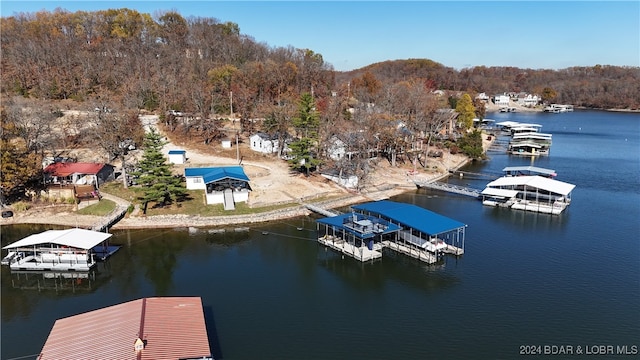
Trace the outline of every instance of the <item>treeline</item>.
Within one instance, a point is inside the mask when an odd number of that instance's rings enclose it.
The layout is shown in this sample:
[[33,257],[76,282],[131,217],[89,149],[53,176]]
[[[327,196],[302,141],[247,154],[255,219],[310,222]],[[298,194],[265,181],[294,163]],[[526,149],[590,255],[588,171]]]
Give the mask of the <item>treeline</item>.
[[[138,115],[142,109],[160,114],[166,129],[205,144],[226,136],[225,118],[240,119],[239,136],[246,138],[258,129],[279,140],[278,155],[285,156],[283,144],[293,138],[293,168],[303,163],[302,170],[308,173],[318,167],[331,168],[341,175],[356,174],[362,181],[370,171],[370,157],[385,158],[394,166],[397,161],[427,168],[431,157],[442,149],[460,149],[472,157],[480,157],[474,141],[457,143],[468,130],[474,117],[484,117],[484,105],[471,99],[478,93],[528,92],[544,95],[546,101],[592,108],[640,109],[640,68],[602,66],[574,68],[554,71],[482,66],[459,71],[427,59],[414,59],[382,62],[349,72],[337,72],[314,50],[289,47],[271,47],[241,33],[238,24],[199,17],[186,18],[173,11],[145,14],[125,8],[88,12],[57,11],[20,14],[1,19],[0,39],[2,47],[0,68],[2,177],[0,183],[0,197],[19,196],[40,182],[42,158],[63,148],[90,146],[102,150],[109,159],[120,159],[124,166],[130,147],[141,146],[143,134]],[[85,110],[85,116],[68,118],[62,116],[65,109]],[[342,143],[344,156],[336,159],[336,143]],[[433,90],[445,90],[444,96]]]
[[538,69],[522,69],[514,67],[493,67],[479,66],[457,70],[426,59],[403,60],[387,61],[370,65],[354,71],[337,74],[336,79],[339,84],[362,76],[367,73],[371,74],[384,84],[394,84],[410,78],[424,78],[433,88],[445,90],[463,91],[471,94],[484,93],[490,96],[507,92],[523,92],[542,95],[545,88],[553,90],[557,97],[548,100],[556,103],[569,104],[579,107],[598,109],[615,109],[640,110],[640,67],[627,67],[600,65],[589,67],[572,67],[560,70]]
[[233,110],[247,118],[262,116],[275,104],[290,102],[304,92],[312,92],[317,99],[329,96],[334,90],[351,96],[361,96],[357,100],[380,103],[385,89],[404,82],[423,82],[426,88],[465,92],[474,95],[481,92],[491,95],[506,92],[527,92],[541,94],[545,88],[554,90],[556,97],[551,101],[589,108],[640,109],[640,68],[599,65],[591,67],[575,67],[559,70],[542,70],[480,66],[457,70],[427,59],[396,60],[377,63],[351,72],[337,72],[314,50],[289,47],[271,47],[241,33],[238,24],[201,17],[185,17],[174,11],[158,12],[152,15],[124,8],[88,12],[80,11],[72,13],[61,9],[50,12],[24,13],[1,19],[2,66],[2,92],[44,99],[60,99],[116,101],[127,108],[158,110],[172,109],[201,114],[206,117],[216,113],[226,114]]

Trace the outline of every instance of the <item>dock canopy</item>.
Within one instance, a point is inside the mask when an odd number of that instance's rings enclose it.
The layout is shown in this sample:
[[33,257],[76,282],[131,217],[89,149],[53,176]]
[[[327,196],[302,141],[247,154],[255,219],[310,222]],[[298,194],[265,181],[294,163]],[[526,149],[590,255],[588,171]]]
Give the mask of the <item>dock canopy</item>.
[[557,176],[555,170],[532,166],[514,166],[510,167],[506,167],[502,170],[505,174],[510,176],[525,175],[544,175],[548,176],[553,177]]
[[487,184],[487,187],[498,188],[510,188],[512,189],[520,187],[540,189],[548,192],[565,196],[569,195],[576,185],[555,180],[540,176],[513,176],[511,177],[502,177]]
[[5,249],[11,249],[44,244],[56,244],[62,246],[66,246],[81,249],[88,250],[98,245],[112,236],[112,234],[76,228],[72,229],[60,230],[50,230],[40,233],[31,235],[2,248]]
[[481,195],[497,197],[506,198],[512,198],[516,196],[516,195],[520,192],[516,190],[512,190],[497,188],[485,188],[481,193]]
[[387,200],[371,202],[351,207],[360,212],[367,212],[371,214],[376,214],[400,223],[426,234],[433,236],[444,233],[453,231],[457,229],[466,227],[466,225],[460,222],[412,204],[400,203]]
[[365,216],[361,214],[354,214],[348,213],[335,216],[323,218],[317,220],[318,223],[334,227],[335,229],[339,229],[355,235],[357,237],[363,239],[369,238],[374,236],[377,234],[386,234],[395,232],[401,229],[399,226],[388,222],[381,219],[370,216]]

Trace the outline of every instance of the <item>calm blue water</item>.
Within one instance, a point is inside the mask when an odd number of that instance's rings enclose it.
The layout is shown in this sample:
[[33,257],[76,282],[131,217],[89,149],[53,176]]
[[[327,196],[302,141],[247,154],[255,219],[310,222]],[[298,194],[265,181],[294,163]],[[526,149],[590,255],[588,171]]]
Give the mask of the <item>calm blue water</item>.
[[[124,247],[94,273],[91,280],[56,282],[33,275],[16,275],[2,268],[2,360],[39,353],[56,319],[146,296],[202,296],[215,356],[226,359],[509,359],[519,357],[522,345],[616,346],[640,346],[640,115],[585,111],[561,114],[489,114],[491,119],[541,123],[543,131],[554,134],[550,156],[533,160],[490,152],[488,161],[472,163],[465,171],[498,174],[504,166],[529,165],[555,169],[560,180],[576,184],[570,208],[560,216],[529,213],[485,207],[475,199],[423,190],[403,194],[392,200],[413,203],[468,224],[465,255],[459,259],[449,258],[442,264],[433,266],[388,253],[381,262],[363,264],[348,258],[344,259],[316,244],[313,216],[254,226],[247,232],[208,233],[206,229],[191,233],[187,229],[118,231],[113,240]],[[45,227],[15,226],[2,228],[2,245],[9,243]],[[490,180],[470,177],[448,179],[452,182],[482,188]],[[37,285],[59,287],[37,291]]]

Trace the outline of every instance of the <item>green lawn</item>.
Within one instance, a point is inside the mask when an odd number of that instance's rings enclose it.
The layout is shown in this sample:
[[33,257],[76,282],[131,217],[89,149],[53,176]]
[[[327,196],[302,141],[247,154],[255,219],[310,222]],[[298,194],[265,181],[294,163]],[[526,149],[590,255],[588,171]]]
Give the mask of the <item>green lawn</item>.
[[84,215],[88,215],[105,216],[112,212],[117,206],[117,204],[110,200],[103,199],[95,204],[90,205],[84,208],[77,211],[78,214]]
[[[262,213],[270,211],[298,206],[298,204],[294,202],[277,205],[252,208],[245,203],[236,203],[236,207],[234,211],[225,211],[222,204],[212,205],[205,205],[204,192],[201,190],[187,190],[187,200],[162,207],[158,207],[153,203],[148,204],[147,215],[151,216],[156,215],[184,214],[188,215],[215,216],[241,215]],[[134,204],[142,205],[138,197],[142,196],[142,188],[133,186],[125,190],[121,182],[110,182],[102,186],[101,190],[106,193],[116,196],[129,201]]]

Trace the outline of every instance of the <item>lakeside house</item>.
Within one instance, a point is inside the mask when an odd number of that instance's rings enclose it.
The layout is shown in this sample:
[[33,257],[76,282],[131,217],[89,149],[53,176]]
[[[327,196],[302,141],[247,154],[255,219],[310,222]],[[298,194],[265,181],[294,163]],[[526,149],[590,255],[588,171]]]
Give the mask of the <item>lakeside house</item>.
[[43,171],[44,175],[45,188],[39,195],[51,199],[75,199],[77,202],[95,200],[100,200],[99,186],[108,181],[115,180],[114,166],[108,164],[98,163],[66,162],[56,162],[46,166]]
[[108,181],[114,180],[115,176],[114,167],[108,164],[100,163],[70,162],[55,162],[45,167],[43,171],[45,176],[45,182],[49,184],[68,185],[66,184],[85,185],[93,185],[97,188],[104,183]]
[[225,166],[221,167],[185,168],[186,189],[191,190],[205,190],[206,205],[219,204],[223,204],[226,210],[235,210],[235,202],[247,202],[249,194],[252,190],[249,184],[249,179],[242,166]]

